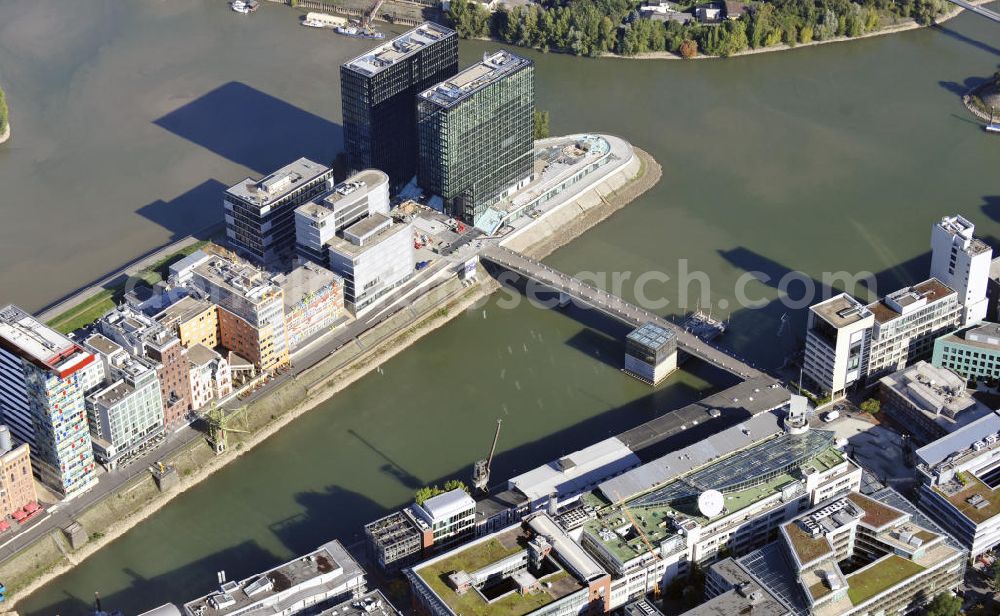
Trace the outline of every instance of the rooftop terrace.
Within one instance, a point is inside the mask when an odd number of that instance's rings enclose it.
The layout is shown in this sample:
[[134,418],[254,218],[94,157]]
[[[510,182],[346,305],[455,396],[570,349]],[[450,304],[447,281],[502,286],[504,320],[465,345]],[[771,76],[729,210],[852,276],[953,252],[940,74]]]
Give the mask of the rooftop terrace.
[[14,305],[9,305],[0,309],[0,344],[9,351],[38,366],[65,376],[93,360],[93,356],[85,351],[79,346],[61,334],[39,322],[32,316]]
[[457,36],[453,30],[432,22],[427,22],[402,34],[395,38],[382,44],[344,64],[344,68],[368,76],[372,76],[405,59],[434,43],[451,36]]
[[521,68],[530,65],[532,61],[504,50],[488,55],[484,55],[482,61],[460,72],[455,76],[432,87],[419,94],[419,98],[430,101],[443,108],[450,108],[468,97]]

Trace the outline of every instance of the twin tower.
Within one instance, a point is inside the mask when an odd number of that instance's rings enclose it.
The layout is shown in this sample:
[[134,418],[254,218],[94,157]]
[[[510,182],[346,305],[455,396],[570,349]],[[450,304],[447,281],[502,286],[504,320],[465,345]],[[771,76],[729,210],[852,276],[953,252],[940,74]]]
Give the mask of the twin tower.
[[459,72],[457,32],[429,21],[340,66],[344,136],[350,169],[357,170],[373,168],[387,172],[394,194],[416,178],[418,186],[438,209],[472,223],[489,207],[528,182],[533,177],[534,97],[534,69],[532,61],[503,50],[484,56],[483,60]]

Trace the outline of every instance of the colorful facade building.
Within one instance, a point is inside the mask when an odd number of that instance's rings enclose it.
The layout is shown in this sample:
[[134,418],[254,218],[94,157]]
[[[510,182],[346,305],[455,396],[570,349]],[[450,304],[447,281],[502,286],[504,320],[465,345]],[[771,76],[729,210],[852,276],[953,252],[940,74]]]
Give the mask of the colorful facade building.
[[287,337],[289,349],[294,349],[314,337],[329,330],[344,313],[343,279],[332,272],[311,262],[306,262],[287,273],[274,277],[273,282],[283,289]]
[[62,335],[44,325],[16,306],[8,305],[0,310],[0,411],[11,432],[20,442],[30,444],[34,472],[42,482],[68,500],[96,485],[95,464],[85,407],[84,392],[79,371],[95,361],[94,355]]

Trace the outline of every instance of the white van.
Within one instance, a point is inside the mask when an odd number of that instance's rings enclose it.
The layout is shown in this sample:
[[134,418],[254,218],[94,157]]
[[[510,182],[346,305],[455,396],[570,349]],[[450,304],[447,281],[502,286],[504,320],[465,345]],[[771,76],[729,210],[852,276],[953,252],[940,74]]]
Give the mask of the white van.
[[823,414],[822,421],[829,423],[839,418],[840,414],[838,410],[833,410]]

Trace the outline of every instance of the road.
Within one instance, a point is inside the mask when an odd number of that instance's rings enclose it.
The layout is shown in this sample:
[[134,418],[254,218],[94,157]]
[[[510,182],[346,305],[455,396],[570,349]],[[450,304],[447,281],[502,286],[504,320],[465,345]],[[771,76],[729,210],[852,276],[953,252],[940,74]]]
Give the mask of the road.
[[[358,337],[403,310],[412,310],[410,299],[417,291],[432,292],[451,277],[443,276],[452,265],[449,261],[439,260],[419,272],[407,283],[388,295],[379,308],[306,344],[292,354],[292,369],[275,377],[244,399],[233,396],[231,401],[222,405],[222,409],[231,410],[256,401],[314,366],[349,343],[359,344],[367,352],[410,323],[405,323],[375,341],[363,346]],[[202,432],[189,425],[170,434],[158,445],[124,468],[113,470],[101,475],[96,486],[73,500],[56,504],[49,508],[49,516],[23,530],[0,544],[0,562],[6,561],[17,553],[54,530],[64,528],[74,521],[81,513],[117,491],[139,476],[149,474],[149,465],[168,458],[197,439],[205,438]],[[356,360],[358,356],[353,356],[334,368],[333,372]],[[455,293],[441,298],[435,305],[449,301]],[[414,311],[414,320],[421,316]]]

